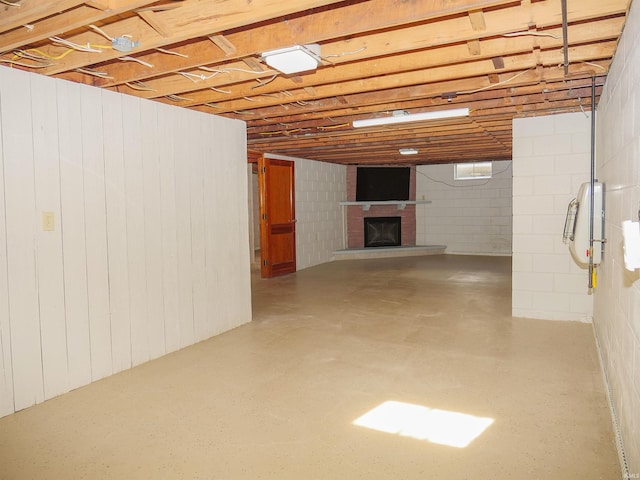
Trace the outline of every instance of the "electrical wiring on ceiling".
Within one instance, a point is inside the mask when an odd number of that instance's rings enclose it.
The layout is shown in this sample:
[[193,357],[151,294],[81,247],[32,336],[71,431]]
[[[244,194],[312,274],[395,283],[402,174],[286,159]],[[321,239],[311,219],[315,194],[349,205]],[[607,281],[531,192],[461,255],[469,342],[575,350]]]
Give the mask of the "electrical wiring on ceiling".
[[257,115],[253,112],[249,112],[243,111],[233,110],[233,113],[235,113],[239,115],[248,115],[252,116]]
[[349,123],[341,123],[343,124],[339,124],[330,126],[318,126],[317,129],[322,131],[333,130],[346,127],[350,127],[352,125]]
[[551,38],[558,39],[562,38],[560,36],[553,34],[544,32],[530,31],[524,31],[522,32],[515,32],[502,34],[503,37],[529,36],[549,37]]
[[209,77],[206,78],[212,78],[221,73],[227,73],[225,70],[215,69],[209,67],[199,66],[198,69],[212,73],[214,74]]
[[166,54],[170,55],[179,56],[183,58],[189,58],[188,55],[178,52],[173,51],[157,47],[159,48],[155,48],[156,51]]
[[86,68],[77,68],[73,71],[80,73],[81,73],[106,79],[112,79],[115,77],[109,76],[107,72],[102,72],[98,71],[88,68],[84,67]]
[[56,44],[59,44],[73,50],[92,53],[101,53],[105,49],[111,49],[111,46],[103,45],[97,45],[88,43],[85,45],[80,45],[70,41],[69,41],[56,36],[48,38],[49,40]]
[[[274,72],[271,70],[267,70],[259,72],[240,68],[232,67],[218,69],[204,66],[200,66],[199,69],[207,72],[211,72],[213,74],[209,76],[202,75],[198,76],[197,74],[185,73],[178,72],[191,79],[194,83],[200,80],[208,80],[220,74],[234,72],[239,72],[251,74],[261,74]],[[213,87],[209,87],[213,90],[219,93],[231,94],[232,92]],[[257,86],[265,85],[277,77],[277,73],[266,82],[261,81],[260,79],[256,79],[261,85]],[[195,76],[196,80],[195,80],[189,76]],[[250,87],[253,89],[257,87]]]
[[[38,48],[31,48],[23,50],[14,50],[14,59],[3,59],[2,62],[22,66],[29,68],[42,68],[54,65],[56,60],[60,60],[75,51],[79,51],[93,53],[100,53],[105,49],[110,49],[113,47],[106,45],[99,45],[87,43],[86,45],[80,45],[55,36],[48,39],[54,43],[67,49],[58,55],[52,55]],[[17,60],[20,59],[36,62],[36,64],[31,64]]]
[[4,58],[0,58],[0,63],[6,63],[12,65],[22,66],[28,68],[34,68],[36,69],[41,68],[45,68],[52,65],[53,64],[30,64],[23,62]]
[[287,105],[290,105],[296,108],[300,108],[301,109],[305,107],[316,103],[314,102],[308,102],[300,100],[298,100],[294,102],[291,102]]
[[[298,133],[304,132],[306,133],[311,132],[312,128],[295,128],[297,129],[287,130],[286,129],[275,131],[259,132],[258,134],[262,136],[269,136],[282,135],[289,136],[293,134]],[[334,130],[342,128],[350,127],[352,125],[349,123],[343,123],[339,124],[326,126],[319,126],[315,127],[316,130],[323,131],[327,131]]]
[[216,76],[217,74],[213,73],[215,74],[209,76],[202,74],[200,74],[200,75],[188,72],[175,72],[177,73],[185,78],[189,79],[190,80],[195,83],[208,80]]
[[368,47],[364,46],[359,49],[352,51],[344,52],[336,54],[332,54],[324,55],[320,57],[322,61],[327,63],[332,66],[336,65],[335,64],[335,63],[327,59],[332,58],[337,58],[349,55],[353,55],[361,52],[367,49],[367,48]]
[[29,60],[43,64],[49,65],[53,64],[48,56],[44,56],[40,54],[41,52],[31,53],[35,50],[16,50],[13,52],[14,56],[14,60],[19,58]]
[[179,96],[174,94],[164,96],[168,99],[172,101],[178,102],[183,101],[193,101],[193,99],[188,98]]
[[499,82],[483,87],[477,89],[457,92],[454,93],[458,94],[470,94],[479,92],[491,89],[504,84],[508,83],[525,74],[534,69],[536,67],[532,67],[524,71],[520,72],[509,78]]
[[[232,67],[228,68],[219,69],[215,69],[208,67],[200,66],[199,69],[211,73],[211,75],[199,74],[188,72],[175,72],[190,80],[195,83],[202,81],[206,81],[211,79],[220,74],[225,73],[229,73],[233,71],[237,71],[245,73],[257,74],[266,73],[264,72],[257,72],[249,70]],[[231,93],[222,91],[221,93]]]
[[232,92],[227,90],[223,90],[219,88],[213,87],[208,87],[212,90],[218,93],[227,94],[231,94]]
[[492,172],[492,178],[487,179],[481,183],[466,184],[451,184],[445,181],[440,180],[433,178],[426,174],[416,169],[416,173],[421,175],[434,182],[455,188],[469,188],[487,185],[489,183],[497,176],[504,173],[510,169],[512,165],[512,161],[509,161],[508,165],[502,170],[498,172]]
[[29,54],[35,53],[34,57],[40,56],[40,58],[54,60],[59,60],[65,57],[74,51],[74,49],[69,49],[65,50],[62,54],[55,56],[49,54],[39,49],[35,48],[31,48],[26,50],[18,50],[14,52],[17,56],[17,52],[25,52]]
[[265,132],[259,132],[259,135],[265,136],[284,135],[291,135],[292,133],[296,133],[306,131],[309,129],[297,128],[296,129],[288,130],[273,131]]
[[258,85],[251,87],[251,89],[254,89],[259,88],[265,86],[275,80],[278,76],[277,72],[276,74],[273,75],[273,76],[266,80],[258,79],[255,80],[258,82]]
[[95,25],[91,24],[90,24],[87,26],[103,36],[110,41],[114,42],[112,41],[115,39],[106,33],[106,32]]
[[210,72],[219,73],[228,73],[234,71],[240,72],[257,75],[258,74],[270,73],[275,72],[272,70],[255,71],[253,70],[245,69],[234,67],[227,67],[220,69],[215,69],[210,67],[200,66],[199,69]]
[[142,65],[151,68],[155,67],[153,65],[149,63],[134,57],[129,56],[125,56],[123,57],[119,57],[118,59],[122,61],[129,61],[136,62]]
[[[598,64],[586,61],[581,61],[580,63],[594,67],[599,68],[605,71],[607,71],[607,68],[601,65],[598,65]],[[563,66],[561,63],[560,66]]]
[[157,90],[150,87],[143,82],[139,81],[135,81],[133,82],[125,82],[125,86],[126,85],[135,90],[142,91],[157,91]]
[[324,59],[331,58],[344,57],[342,56],[353,55],[359,53],[366,50],[368,48],[365,46],[361,48],[353,51],[338,53],[340,54],[331,54],[327,55],[321,57]]
[[128,52],[140,45],[140,42],[133,41],[131,35],[127,34],[122,35],[118,37],[113,37],[108,34],[103,30],[95,25],[89,23],[88,27],[92,29],[110,41],[111,41],[111,48],[123,52]]

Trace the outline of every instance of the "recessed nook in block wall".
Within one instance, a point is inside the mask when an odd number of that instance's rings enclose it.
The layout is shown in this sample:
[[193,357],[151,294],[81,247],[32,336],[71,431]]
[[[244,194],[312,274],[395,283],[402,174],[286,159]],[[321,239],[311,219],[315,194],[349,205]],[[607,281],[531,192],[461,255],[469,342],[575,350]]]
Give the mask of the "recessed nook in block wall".
[[369,198],[360,202],[357,196],[358,180],[358,166],[347,166],[347,200],[349,204],[345,205],[346,213],[346,249],[365,248],[365,218],[372,218],[399,217],[399,228],[402,233],[401,243],[395,246],[415,246],[416,231],[415,210],[415,167],[409,167],[408,192],[407,198],[393,200],[389,199],[376,201]]
[[[358,166],[348,166],[346,172],[347,182],[347,201],[339,202],[343,209],[344,219],[344,249],[334,252],[334,259],[359,258],[417,255],[444,253],[446,246],[442,245],[422,246],[416,245],[416,204],[431,203],[426,200],[416,201],[416,166],[406,167],[409,171],[408,186],[408,194],[405,198],[397,200],[359,200],[357,196]],[[370,235],[366,232],[381,234],[384,238],[368,242]],[[397,238],[385,238],[391,235]],[[393,223],[387,220],[393,218]],[[373,227],[374,231],[370,232]]]

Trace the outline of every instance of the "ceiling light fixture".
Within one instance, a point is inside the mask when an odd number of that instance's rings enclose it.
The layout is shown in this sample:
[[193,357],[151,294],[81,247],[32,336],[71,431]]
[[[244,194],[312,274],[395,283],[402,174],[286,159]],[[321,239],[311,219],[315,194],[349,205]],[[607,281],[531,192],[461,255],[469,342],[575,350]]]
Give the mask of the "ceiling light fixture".
[[321,62],[320,51],[320,45],[316,44],[310,44],[306,45],[296,45],[291,47],[264,52],[261,58],[271,67],[283,73],[288,74],[297,73],[316,69]]
[[465,116],[469,116],[469,108],[460,108],[447,110],[425,112],[413,114],[409,114],[405,111],[401,110],[397,110],[393,112],[392,116],[366,119],[353,121],[353,127],[355,128],[382,125],[412,122],[429,120],[433,120]]
[[400,147],[399,152],[401,155],[414,155],[419,153],[418,149],[414,148],[401,148]]

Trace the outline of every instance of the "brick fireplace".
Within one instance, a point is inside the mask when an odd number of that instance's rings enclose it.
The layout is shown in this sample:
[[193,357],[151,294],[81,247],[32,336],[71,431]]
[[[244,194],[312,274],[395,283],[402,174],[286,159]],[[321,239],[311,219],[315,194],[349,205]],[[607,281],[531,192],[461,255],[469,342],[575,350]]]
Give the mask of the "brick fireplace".
[[[400,217],[401,246],[415,246],[416,242],[416,228],[415,205],[407,205],[402,209],[398,209],[398,205],[371,205],[369,210],[364,210],[362,206],[358,205],[350,205],[346,207],[347,227],[347,248],[352,249],[365,247],[365,218],[374,217]],[[357,166],[347,166],[347,201],[356,201],[356,180]],[[415,188],[415,178],[416,172],[415,167],[411,167],[410,172],[410,179],[409,200],[415,200],[416,189]]]

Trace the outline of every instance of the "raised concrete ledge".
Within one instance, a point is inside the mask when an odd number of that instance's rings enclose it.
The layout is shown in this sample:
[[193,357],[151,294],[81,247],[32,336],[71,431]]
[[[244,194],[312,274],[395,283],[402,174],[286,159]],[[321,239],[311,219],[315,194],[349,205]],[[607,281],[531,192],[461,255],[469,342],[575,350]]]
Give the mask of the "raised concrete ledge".
[[342,260],[365,259],[380,258],[397,257],[416,256],[444,254],[447,245],[428,245],[424,246],[410,246],[388,247],[381,247],[354,249],[348,249],[338,250],[333,252],[333,260]]

